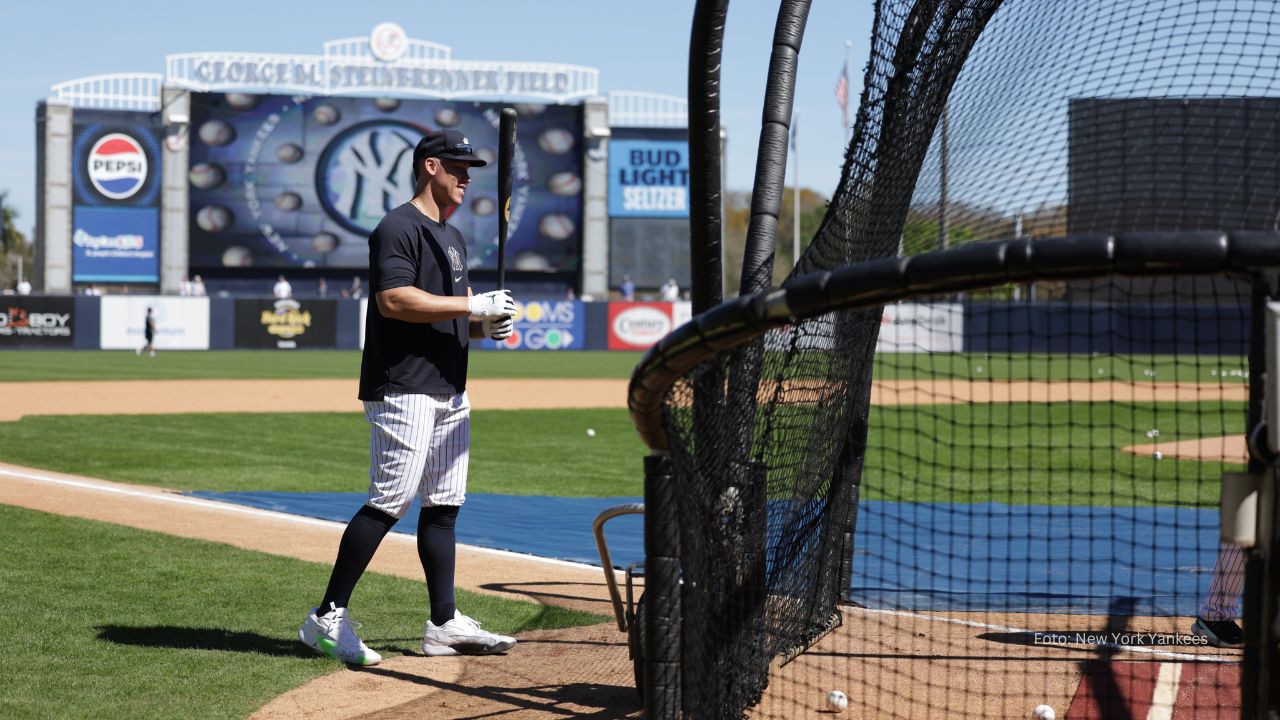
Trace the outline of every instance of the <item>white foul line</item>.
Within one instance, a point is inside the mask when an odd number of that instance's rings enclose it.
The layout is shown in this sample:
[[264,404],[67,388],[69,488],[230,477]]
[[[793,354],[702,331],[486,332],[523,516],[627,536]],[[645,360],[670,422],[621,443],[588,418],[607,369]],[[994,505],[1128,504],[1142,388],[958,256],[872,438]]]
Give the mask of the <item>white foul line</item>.
[[[280,512],[249,507],[157,491],[143,491],[25,472],[21,472],[0,468],[0,475],[26,480],[144,499],[161,502],[167,502],[213,510],[240,514],[267,519],[339,530],[345,527],[346,523],[306,517]],[[600,568],[592,565],[502,550],[460,544],[459,548],[502,557],[513,560],[529,561],[596,572],[603,572]],[[411,534],[393,531],[390,535],[397,541],[416,543],[416,538]]]
[[[1240,662],[1238,657],[1226,655],[1199,655],[1174,652],[1139,646],[1124,645],[1113,643],[1099,642],[1091,646],[1110,648],[1137,653],[1154,655],[1184,661],[1228,663]],[[858,607],[857,611],[914,618],[937,622],[944,622],[985,629],[1024,634],[1035,632],[1028,629],[1010,627],[954,618],[939,617],[903,611]]]
[[1178,689],[1182,667],[1182,663],[1161,663],[1152,697],[1152,704],[1147,715],[1147,720],[1171,720]]

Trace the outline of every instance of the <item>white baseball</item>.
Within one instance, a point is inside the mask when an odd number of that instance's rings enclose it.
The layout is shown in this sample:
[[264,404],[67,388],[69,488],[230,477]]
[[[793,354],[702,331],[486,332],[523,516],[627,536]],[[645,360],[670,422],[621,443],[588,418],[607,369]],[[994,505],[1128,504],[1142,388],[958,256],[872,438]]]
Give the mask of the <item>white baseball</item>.
[[1046,704],[1041,704],[1034,708],[1032,717],[1036,720],[1056,720],[1056,714],[1053,708]]
[[595,430],[591,428],[587,428],[586,431],[587,436],[592,437],[596,436],[595,435]]
[[1164,457],[1161,451],[1155,451],[1153,454],[1153,458],[1156,460],[1160,460]]
[[400,108],[400,99],[383,97],[375,99],[374,103],[376,108],[384,112],[393,112]]
[[847,709],[848,705],[848,698],[842,691],[834,690],[827,695],[827,703],[829,708],[838,712]]

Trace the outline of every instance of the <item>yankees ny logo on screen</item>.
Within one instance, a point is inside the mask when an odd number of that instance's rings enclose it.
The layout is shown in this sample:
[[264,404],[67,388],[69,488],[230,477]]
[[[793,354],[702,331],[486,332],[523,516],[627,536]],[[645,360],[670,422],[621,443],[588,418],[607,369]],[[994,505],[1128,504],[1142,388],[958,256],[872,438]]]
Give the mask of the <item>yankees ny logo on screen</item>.
[[333,219],[352,232],[367,235],[384,215],[413,194],[412,153],[421,130],[407,123],[379,120],[354,125],[335,137],[323,151],[317,174],[318,192],[326,211]]

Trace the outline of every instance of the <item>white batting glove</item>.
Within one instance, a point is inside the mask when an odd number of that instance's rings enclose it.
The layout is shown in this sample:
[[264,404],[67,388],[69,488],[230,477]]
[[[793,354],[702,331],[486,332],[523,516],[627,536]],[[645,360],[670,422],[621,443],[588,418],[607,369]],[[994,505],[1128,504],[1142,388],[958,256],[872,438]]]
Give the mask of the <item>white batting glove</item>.
[[486,318],[482,320],[482,326],[484,335],[493,340],[499,341],[504,340],[513,334],[514,320],[511,316],[503,316],[495,318]]
[[517,310],[514,299],[508,290],[497,290],[472,296],[469,300],[469,314],[472,319],[481,319],[503,316],[509,317],[515,315]]

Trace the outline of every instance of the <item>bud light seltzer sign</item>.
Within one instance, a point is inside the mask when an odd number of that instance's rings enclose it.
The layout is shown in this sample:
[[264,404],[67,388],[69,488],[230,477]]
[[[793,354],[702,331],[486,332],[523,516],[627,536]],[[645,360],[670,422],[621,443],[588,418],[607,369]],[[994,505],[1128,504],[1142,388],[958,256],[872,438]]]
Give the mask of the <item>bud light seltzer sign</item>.
[[611,140],[609,158],[610,175],[609,184],[609,213],[611,217],[632,217],[675,218],[688,216],[688,189],[689,181],[688,146],[686,141],[656,140],[620,140]]
[[155,283],[159,281],[159,204],[161,152],[152,114],[120,111],[76,110],[74,114],[72,263],[74,282]]

